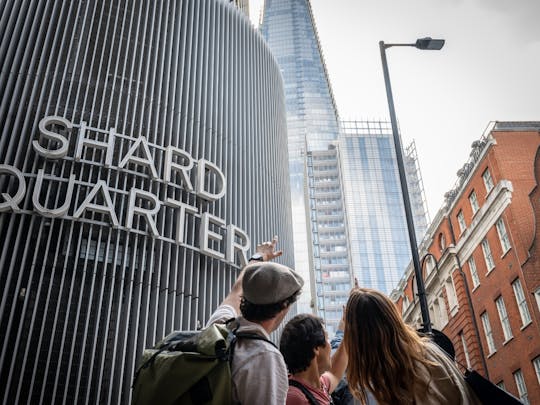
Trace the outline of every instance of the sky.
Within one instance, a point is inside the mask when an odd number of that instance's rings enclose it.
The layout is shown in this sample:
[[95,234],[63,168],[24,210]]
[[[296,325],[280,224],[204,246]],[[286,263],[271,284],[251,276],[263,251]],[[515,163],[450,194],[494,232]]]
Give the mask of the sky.
[[[412,43],[418,38],[429,36],[447,40],[442,51],[423,51],[408,47],[387,49],[387,55],[395,106],[404,146],[415,140],[429,210],[432,219],[444,202],[444,194],[453,187],[457,179],[456,173],[468,159],[472,142],[480,138],[491,121],[540,121],[540,0],[310,0],[329,76],[341,119],[388,120],[389,116],[378,43],[381,39],[387,43]],[[263,0],[250,0],[250,14],[255,25],[258,21]]]

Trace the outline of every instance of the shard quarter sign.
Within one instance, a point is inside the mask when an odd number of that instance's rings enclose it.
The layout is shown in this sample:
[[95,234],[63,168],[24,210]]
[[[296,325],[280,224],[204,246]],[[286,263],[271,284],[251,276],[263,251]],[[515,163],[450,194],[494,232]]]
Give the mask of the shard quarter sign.
[[[24,202],[26,194],[32,192],[32,209],[43,216],[85,221],[93,213],[101,214],[102,221],[108,221],[113,227],[131,232],[143,233],[181,245],[235,265],[238,257],[241,266],[246,264],[250,240],[244,230],[207,211],[213,204],[226,195],[226,178],[217,165],[205,159],[195,159],[186,151],[171,145],[164,147],[150,142],[143,136],[136,138],[116,133],[114,127],[107,130],[90,127],[83,121],[78,126],[61,116],[46,116],[39,123],[39,139],[33,140],[32,145],[35,152],[44,159],[42,166],[36,173],[24,173],[15,166],[0,163],[0,175],[10,176],[11,191],[2,193],[0,197],[0,212],[10,211],[24,214]],[[44,202],[44,181],[56,182],[63,187],[61,198],[57,198],[54,206],[50,207]],[[172,237],[160,235],[158,222],[168,220],[176,224]],[[70,173],[60,175],[51,168],[53,162],[72,161]],[[117,179],[122,176],[132,178],[130,185],[120,186]],[[89,168],[97,168],[90,182],[83,174]],[[199,236],[187,242],[187,232],[194,232]],[[163,214],[159,215],[163,209],[169,209],[173,216]],[[74,189],[85,189],[84,193],[75,195]],[[131,184],[146,184],[145,188]],[[189,225],[199,229],[188,229]],[[28,185],[33,184],[32,191]],[[182,199],[177,196],[188,196]]]

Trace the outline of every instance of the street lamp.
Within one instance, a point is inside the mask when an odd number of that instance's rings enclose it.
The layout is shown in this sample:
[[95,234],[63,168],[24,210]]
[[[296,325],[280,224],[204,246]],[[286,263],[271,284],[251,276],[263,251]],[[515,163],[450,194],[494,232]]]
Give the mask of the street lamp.
[[414,43],[404,44],[386,44],[382,41],[379,42],[380,51],[390,115],[394,143],[397,161],[403,201],[404,205],[413,264],[416,277],[419,301],[422,315],[424,333],[430,333],[432,331],[425,290],[418,251],[408,187],[405,172],[401,140],[399,135],[391,87],[386,55],[386,49],[391,47],[402,46],[414,47],[424,50],[440,50],[444,45],[445,41],[441,39],[434,39],[427,37],[419,39]]

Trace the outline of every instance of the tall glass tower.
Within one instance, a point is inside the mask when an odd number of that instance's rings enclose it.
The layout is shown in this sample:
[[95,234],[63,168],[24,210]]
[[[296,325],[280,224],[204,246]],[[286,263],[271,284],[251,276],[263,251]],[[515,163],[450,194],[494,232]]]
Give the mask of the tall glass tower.
[[[360,285],[381,290],[388,293],[396,286],[411,259],[408,235],[390,122],[349,121],[341,123],[341,131],[339,144],[342,161],[342,175],[350,233],[349,239],[354,277],[358,278]],[[417,239],[421,240],[427,228],[427,210],[423,196],[422,182],[413,145],[407,152],[405,163]]]
[[[337,110],[325,66],[309,0],[265,0],[261,31],[275,56],[281,69],[284,83],[287,117],[289,158],[294,241],[295,269],[307,279],[312,279],[313,265],[308,248],[312,244],[308,236],[311,232],[306,213],[305,185],[305,158],[308,151],[327,150],[330,142],[337,140],[339,129]],[[315,306],[315,300],[311,300],[315,292],[315,286],[312,281],[310,291],[304,291],[299,302],[299,311],[310,312]]]

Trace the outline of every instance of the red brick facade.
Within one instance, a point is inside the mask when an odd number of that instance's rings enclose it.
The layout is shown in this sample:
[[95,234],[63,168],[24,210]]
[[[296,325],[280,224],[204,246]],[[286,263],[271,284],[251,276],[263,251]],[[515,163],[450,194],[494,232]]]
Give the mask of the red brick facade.
[[[518,384],[523,381],[527,399],[532,404],[540,404],[540,202],[540,123],[529,123],[531,127],[523,129],[524,123],[503,123],[494,126],[488,135],[475,144],[469,161],[462,170],[460,182],[449,196],[447,205],[440,210],[432,224],[420,248],[420,258],[428,254],[423,269],[431,321],[434,327],[443,331],[452,341],[455,347],[457,360],[488,376],[491,381],[504,384],[505,389],[519,397]],[[414,272],[409,268],[399,287],[393,292],[393,296],[405,319],[418,327],[421,321],[418,300],[413,303]],[[438,268],[428,271],[436,263],[430,261],[431,254],[437,261]],[[492,341],[487,341],[490,329]],[[474,266],[477,276],[473,280]]]

